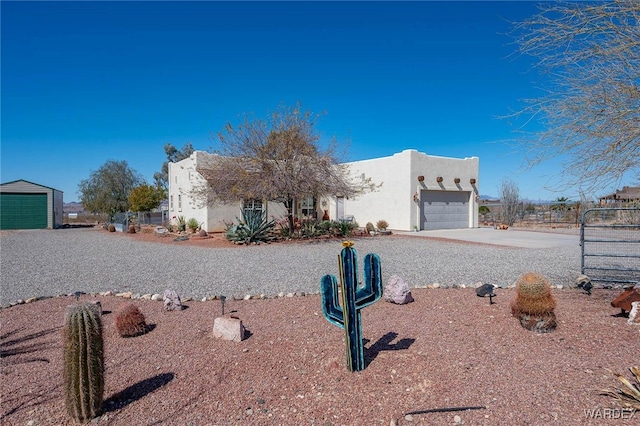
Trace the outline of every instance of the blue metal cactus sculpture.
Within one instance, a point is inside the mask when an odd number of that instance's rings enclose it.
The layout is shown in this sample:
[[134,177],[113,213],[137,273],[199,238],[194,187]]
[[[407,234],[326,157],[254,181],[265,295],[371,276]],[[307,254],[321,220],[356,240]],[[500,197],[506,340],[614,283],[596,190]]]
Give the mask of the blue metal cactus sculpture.
[[[361,321],[361,309],[377,301],[382,295],[381,272],[380,260],[377,254],[367,254],[364,259],[364,268],[365,278],[362,284],[358,285],[357,260],[356,250],[352,248],[354,242],[346,241],[339,257],[340,281],[340,288],[335,275],[324,275],[321,280],[323,312],[328,321],[340,327],[345,329],[347,364],[351,371],[360,371],[365,368]],[[340,305],[339,287],[342,295],[342,305]]]

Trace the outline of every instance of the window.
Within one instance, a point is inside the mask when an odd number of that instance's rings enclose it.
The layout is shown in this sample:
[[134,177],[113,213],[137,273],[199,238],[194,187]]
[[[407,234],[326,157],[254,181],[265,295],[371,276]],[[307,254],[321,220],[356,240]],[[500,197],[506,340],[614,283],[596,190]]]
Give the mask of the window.
[[178,211],[182,211],[182,205],[181,198],[181,194],[178,194]]
[[248,199],[250,200],[245,200],[243,204],[243,212],[247,212],[256,211],[263,212],[264,210],[263,204],[261,200],[253,199]]
[[174,200],[173,195],[170,195],[170,210],[173,211],[174,209]]
[[301,200],[301,213],[303,217],[310,217],[315,218],[315,201],[313,197],[306,197]]

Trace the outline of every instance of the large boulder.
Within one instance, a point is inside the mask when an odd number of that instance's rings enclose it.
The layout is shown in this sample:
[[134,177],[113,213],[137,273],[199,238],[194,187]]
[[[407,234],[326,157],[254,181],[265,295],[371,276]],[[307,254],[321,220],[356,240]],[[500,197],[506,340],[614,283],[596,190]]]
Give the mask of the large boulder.
[[409,303],[414,301],[408,284],[400,277],[396,275],[390,277],[387,285],[384,288],[384,300],[391,303],[400,304],[404,304]]

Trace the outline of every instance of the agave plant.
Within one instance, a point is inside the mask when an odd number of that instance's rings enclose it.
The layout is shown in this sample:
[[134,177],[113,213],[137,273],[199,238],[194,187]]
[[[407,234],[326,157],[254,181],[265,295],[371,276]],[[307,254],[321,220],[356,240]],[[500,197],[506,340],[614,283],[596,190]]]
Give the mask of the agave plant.
[[228,240],[235,242],[247,244],[264,242],[268,242],[274,238],[272,231],[276,224],[276,220],[267,221],[266,215],[260,211],[250,210],[242,210],[242,219],[236,218],[239,224],[227,224],[226,234],[225,235]]
[[623,406],[633,409],[640,410],[640,367],[636,366],[628,368],[635,377],[636,383],[632,383],[623,376],[621,374],[615,373],[614,374],[624,386],[620,388],[607,389],[603,391],[603,395],[608,395],[618,399]]

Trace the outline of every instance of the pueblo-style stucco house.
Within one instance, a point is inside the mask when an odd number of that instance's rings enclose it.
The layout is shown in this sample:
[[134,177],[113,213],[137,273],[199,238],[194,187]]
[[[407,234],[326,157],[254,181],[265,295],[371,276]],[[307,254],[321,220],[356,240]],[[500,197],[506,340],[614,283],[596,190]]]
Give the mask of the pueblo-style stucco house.
[[478,190],[479,158],[475,157],[461,159],[433,156],[411,149],[390,156],[348,163],[352,174],[357,177],[371,178],[372,182],[381,185],[376,191],[351,199],[334,198],[331,202],[332,209],[337,217],[344,215],[353,216],[361,227],[370,222],[375,225],[377,221],[383,219],[388,222],[390,229],[403,231],[466,228],[478,227]]
[[[405,150],[391,156],[347,163],[354,179],[369,179],[377,186],[376,190],[351,198],[336,196],[296,200],[296,216],[321,219],[326,214],[332,220],[354,219],[362,228],[368,221],[375,225],[378,220],[384,219],[392,230],[405,231],[478,227],[478,189],[479,159],[475,157],[460,159],[432,156],[413,150]],[[283,218],[287,211],[281,203],[247,199],[245,203],[204,205],[193,197],[192,190],[205,181],[195,168],[213,154],[197,150],[190,157],[175,163],[169,163],[169,217],[184,216],[186,220],[194,218],[209,232],[224,231],[225,225],[241,215],[241,208],[265,210],[268,217]]]

